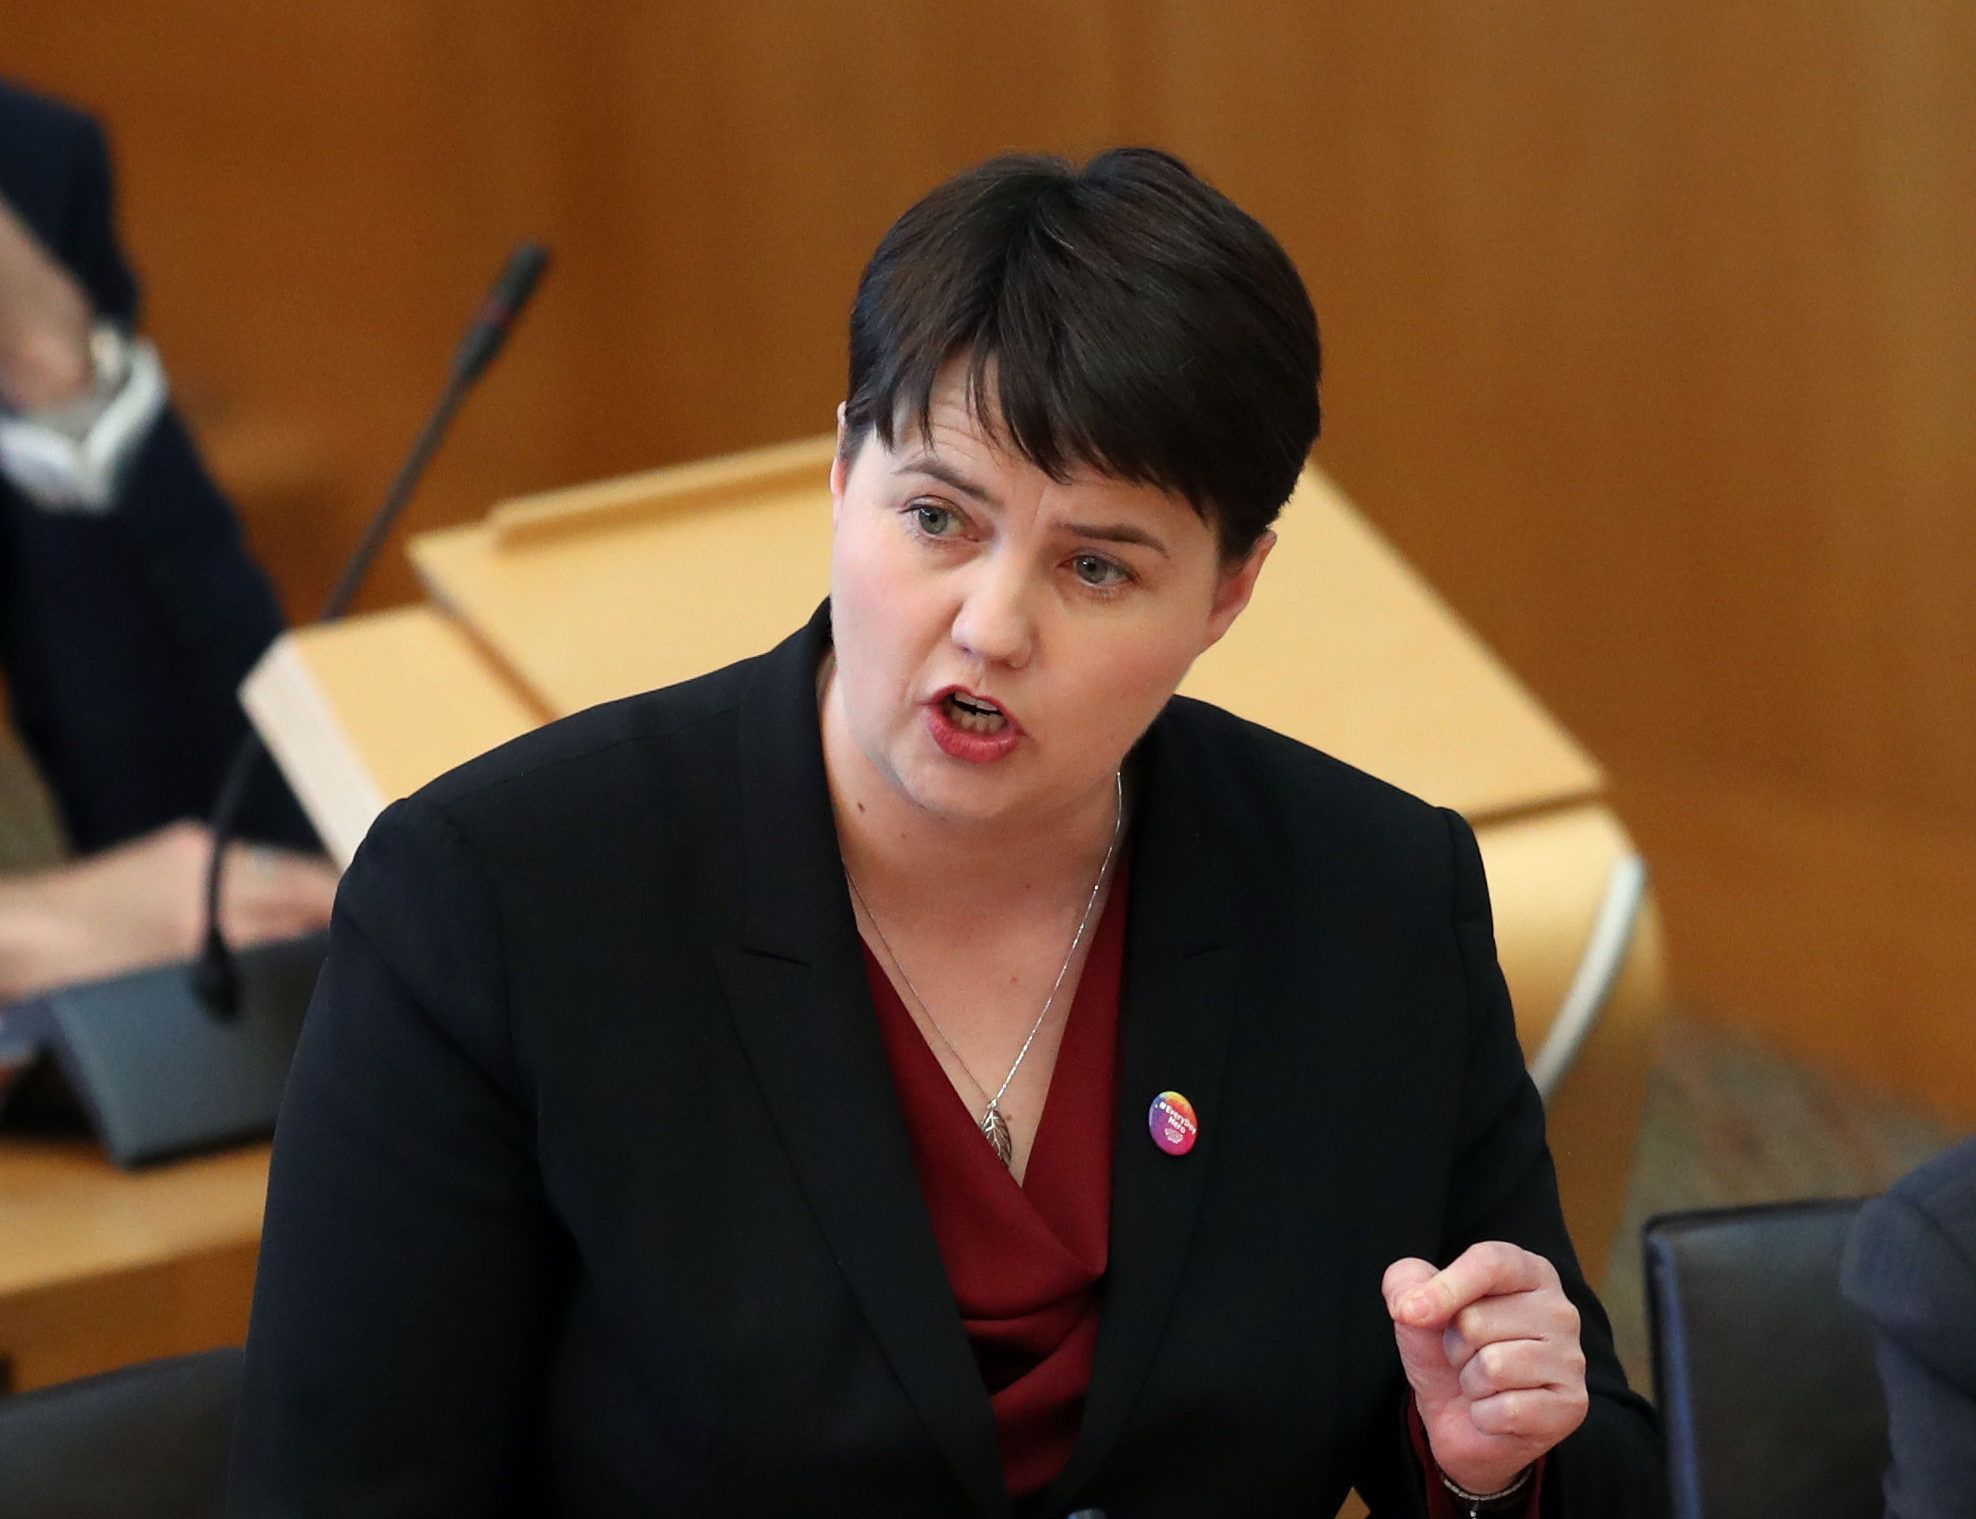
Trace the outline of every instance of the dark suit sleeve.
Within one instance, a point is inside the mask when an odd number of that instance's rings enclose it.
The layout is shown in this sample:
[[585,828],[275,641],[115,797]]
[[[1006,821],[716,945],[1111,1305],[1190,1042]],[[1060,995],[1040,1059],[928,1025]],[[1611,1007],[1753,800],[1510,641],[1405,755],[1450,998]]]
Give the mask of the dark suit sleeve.
[[0,193],[29,228],[81,284],[95,309],[127,324],[137,316],[137,286],[115,236],[113,187],[109,153],[101,128],[85,113],[0,81]]
[[1526,1072],[1505,981],[1499,968],[1483,863],[1472,832],[1458,814],[1445,812],[1453,858],[1452,924],[1459,945],[1466,987],[1468,1052],[1458,1141],[1443,1243],[1443,1264],[1479,1240],[1505,1240],[1544,1256],[1558,1269],[1565,1291],[1581,1314],[1590,1408],[1584,1424],[1552,1453],[1546,1468],[1542,1506],[1544,1514],[1575,1519],[1641,1519],[1665,1512],[1663,1457],[1658,1422],[1649,1404],[1628,1388],[1614,1349],[1609,1321],[1581,1272],[1563,1221],[1540,1099]]
[[138,320],[139,290],[116,234],[114,184],[108,145],[101,128],[91,119],[78,113],[70,117],[64,153],[69,163],[60,223],[43,231],[43,238],[84,289],[97,313],[132,328]]
[[561,1270],[562,1241],[540,1191],[526,1084],[509,1037],[498,911],[477,865],[442,812],[416,799],[387,810],[359,852],[340,890],[327,961],[307,1019],[280,1118],[234,1452],[230,1512],[238,1519],[438,1515],[453,1519],[528,1511],[548,1308]]
[[[1976,1512],[1976,1256],[1976,1215],[1961,1219],[1958,1232],[1929,1209],[1940,1196],[1909,1197],[1900,1188],[1863,1206],[1849,1240],[1842,1278],[1845,1295],[1867,1315],[1875,1331],[1877,1363],[1887,1403],[1892,1461],[1885,1484],[1889,1519],[1920,1519]],[[1965,1206],[1976,1205],[1976,1140],[1964,1145],[1962,1197]]]

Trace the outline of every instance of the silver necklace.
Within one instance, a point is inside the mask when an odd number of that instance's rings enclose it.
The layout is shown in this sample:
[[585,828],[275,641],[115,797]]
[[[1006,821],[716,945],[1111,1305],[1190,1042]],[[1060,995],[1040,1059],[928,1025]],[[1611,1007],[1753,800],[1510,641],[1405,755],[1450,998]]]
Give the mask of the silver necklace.
[[[1000,1104],[1052,1009],[1080,945],[1090,925],[1091,917],[1113,860],[1123,821],[1122,772],[1115,774],[1115,818],[1111,837],[1083,914],[1049,994],[1008,1071],[989,1101],[978,1127],[1005,1166],[1013,1166],[1013,1136]],[[950,1038],[944,1032],[898,958],[847,864],[844,877],[892,966],[926,1020],[978,1091],[986,1095],[986,1088],[973,1073]]]

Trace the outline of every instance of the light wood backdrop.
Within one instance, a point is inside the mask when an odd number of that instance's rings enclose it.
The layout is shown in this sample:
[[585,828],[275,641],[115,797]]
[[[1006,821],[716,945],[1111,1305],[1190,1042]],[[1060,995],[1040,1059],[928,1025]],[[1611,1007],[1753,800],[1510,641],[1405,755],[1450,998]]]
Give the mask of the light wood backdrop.
[[[891,217],[937,179],[994,150],[1149,141],[1176,148],[1279,232],[1311,282],[1328,344],[1326,465],[1612,770],[1621,806],[1659,875],[1676,985],[1697,1009],[1976,1123],[1976,279],[1976,9],[1963,0],[1524,0],[929,3],[772,0],[727,4],[179,0],[9,0],[0,70],[97,108],[116,133],[126,226],[167,363],[295,607],[311,606],[416,425],[464,318],[515,236],[543,236],[559,260],[513,348],[473,402],[414,510],[420,526],[478,516],[495,497],[820,430],[841,392],[843,320],[860,263]],[[397,564],[378,577],[373,606],[412,593]]]

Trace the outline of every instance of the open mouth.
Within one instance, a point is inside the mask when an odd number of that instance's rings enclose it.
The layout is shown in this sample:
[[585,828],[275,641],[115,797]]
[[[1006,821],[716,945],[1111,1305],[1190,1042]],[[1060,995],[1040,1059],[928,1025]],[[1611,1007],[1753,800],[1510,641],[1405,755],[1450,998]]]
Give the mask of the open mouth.
[[964,731],[984,735],[999,733],[1008,726],[1009,720],[1006,714],[993,703],[981,698],[954,691],[943,697],[941,705],[946,715],[953,724]]

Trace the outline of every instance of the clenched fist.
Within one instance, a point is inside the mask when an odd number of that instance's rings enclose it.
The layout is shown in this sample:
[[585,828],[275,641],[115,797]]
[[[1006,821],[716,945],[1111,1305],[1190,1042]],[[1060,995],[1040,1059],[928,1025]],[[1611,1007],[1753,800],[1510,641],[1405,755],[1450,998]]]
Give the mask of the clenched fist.
[[1473,1492],[1496,1493],[1579,1426],[1588,1408],[1579,1314],[1564,1293],[1556,1270],[1546,1259],[1506,1242],[1476,1243],[1442,1271],[1415,1257],[1396,1261],[1385,1272],[1382,1288],[1394,1324],[1398,1349],[1436,1462],[1447,1477]]

